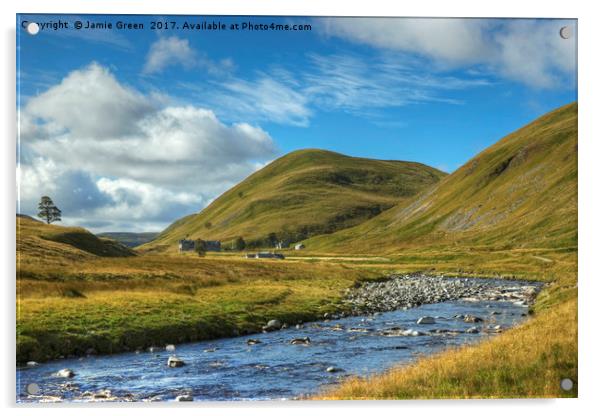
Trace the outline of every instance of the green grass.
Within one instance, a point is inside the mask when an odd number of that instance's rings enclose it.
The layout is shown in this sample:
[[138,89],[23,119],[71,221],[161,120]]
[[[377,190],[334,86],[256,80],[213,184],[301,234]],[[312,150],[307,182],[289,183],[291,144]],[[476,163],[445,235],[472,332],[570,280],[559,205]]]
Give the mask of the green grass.
[[[353,270],[339,264],[315,264],[270,260],[260,261],[221,256],[202,258],[191,256],[147,255],[128,258],[96,258],[58,263],[42,268],[35,262],[25,261],[21,263],[17,288],[17,361],[22,363],[30,360],[41,361],[71,355],[82,355],[90,347],[101,353],[114,353],[170,343],[179,343],[258,332],[267,321],[274,318],[292,324],[302,321],[315,320],[327,313],[343,308],[339,303],[341,292],[361,280],[375,277],[376,273],[365,270]],[[28,253],[20,253],[27,259]]]
[[113,240],[98,237],[83,228],[77,227],[65,227],[53,224],[48,225],[27,216],[18,215],[16,223],[17,229],[17,267],[20,260],[19,253],[27,253],[25,261],[39,262],[43,266],[61,259],[67,259],[72,260],[93,258],[97,256],[112,257],[129,257],[137,254],[130,249]]
[[433,168],[414,162],[385,161],[351,157],[332,152],[311,149],[293,152],[275,161],[246,179],[222,195],[199,214],[182,218],[171,225],[153,241],[141,247],[142,250],[176,250],[178,240],[187,236],[192,239],[199,238],[224,241],[226,245],[238,236],[243,237],[250,246],[268,246],[266,240],[271,233],[275,233],[278,239],[301,240],[313,235],[329,233],[358,224],[376,215],[439,181],[445,174]]

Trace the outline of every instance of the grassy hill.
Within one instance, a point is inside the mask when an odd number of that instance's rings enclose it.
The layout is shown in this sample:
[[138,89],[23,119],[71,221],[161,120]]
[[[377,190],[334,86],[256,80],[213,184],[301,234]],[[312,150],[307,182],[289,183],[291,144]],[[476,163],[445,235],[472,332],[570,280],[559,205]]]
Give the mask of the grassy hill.
[[55,225],[48,225],[25,215],[17,215],[17,235],[16,244],[19,266],[39,264],[42,268],[58,262],[71,261],[82,261],[92,259],[96,257],[126,257],[136,255],[133,251],[117,242],[109,239],[100,238],[80,227],[67,227]]
[[309,149],[292,152],[278,159],[246,179],[222,195],[200,213],[182,218],[163,231],[154,241],[141,247],[143,249],[175,249],[177,241],[185,237],[221,240],[227,243],[240,236],[244,238],[248,246],[270,246],[270,239],[298,241],[314,235],[329,233],[358,224],[390,208],[401,201],[406,200],[439,181],[445,174],[435,169],[419,163],[375,160],[351,157],[328,151]]
[[459,169],[413,199],[407,200],[378,216],[357,226],[329,235],[309,239],[305,244],[311,251],[369,253],[373,252],[400,253],[414,247],[485,247],[489,249],[530,248],[567,248],[576,250],[577,242],[577,104],[573,103],[551,112],[509,135],[476,156]]
[[144,232],[140,233],[128,232],[105,232],[97,234],[98,237],[111,239],[116,241],[128,247],[133,248],[151,241],[159,234],[156,232]]

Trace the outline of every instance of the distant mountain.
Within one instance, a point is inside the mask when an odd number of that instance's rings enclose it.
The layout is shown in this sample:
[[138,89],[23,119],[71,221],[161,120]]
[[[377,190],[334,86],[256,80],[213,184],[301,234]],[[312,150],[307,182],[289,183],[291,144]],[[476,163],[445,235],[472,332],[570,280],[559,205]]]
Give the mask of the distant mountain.
[[200,213],[185,217],[175,222],[141,249],[175,249],[178,240],[182,238],[220,240],[227,245],[240,235],[250,247],[269,246],[276,240],[300,241],[311,236],[329,233],[362,223],[438,182],[446,174],[436,169],[419,163],[410,162],[375,160],[348,156],[324,150],[308,149],[290,153],[276,160],[224,193]]
[[362,224],[330,235],[312,238],[305,242],[308,249],[332,252],[403,252],[404,248],[436,246],[484,246],[492,248],[560,248],[577,247],[577,104],[573,103],[551,112],[509,135],[482,152],[443,180],[415,197],[401,202],[397,206]]
[[66,258],[73,260],[91,258],[96,256],[105,257],[126,257],[136,255],[132,250],[117,242],[109,239],[100,238],[80,227],[66,227],[53,224],[49,225],[25,215],[17,215],[17,258],[24,260],[33,260],[39,263],[48,264]]
[[155,232],[144,232],[140,233],[126,232],[106,232],[102,233],[96,234],[97,236],[114,240],[128,247],[133,248],[138,246],[149,242],[153,240],[159,233]]

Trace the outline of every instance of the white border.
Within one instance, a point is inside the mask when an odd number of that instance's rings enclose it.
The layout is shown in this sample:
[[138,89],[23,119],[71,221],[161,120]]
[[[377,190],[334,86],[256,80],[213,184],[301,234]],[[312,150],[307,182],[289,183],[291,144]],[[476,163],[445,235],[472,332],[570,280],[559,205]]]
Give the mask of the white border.
[[[510,413],[543,412],[547,415],[593,413],[599,393],[601,332],[599,319],[600,267],[596,262],[600,249],[601,185],[598,180],[601,176],[601,128],[600,61],[601,17],[594,7],[595,2],[499,0],[495,3],[471,0],[399,2],[376,0],[362,2],[322,0],[318,1],[226,0],[211,2],[195,2],[183,0],[125,0],[119,1],[79,0],[22,0],[13,5],[3,1],[1,15],[3,40],[1,46],[2,78],[2,123],[3,133],[2,172],[1,239],[3,296],[2,345],[4,355],[0,371],[2,403],[10,413],[40,411],[46,414],[77,414],[83,411],[82,406],[57,406],[16,408],[14,404],[14,321],[15,180],[15,12],[41,13],[200,14],[274,15],[420,16],[499,17],[558,17],[579,19],[579,278],[579,331],[580,335],[579,400],[432,401],[307,403],[273,403],[190,406],[179,406],[177,412],[243,413],[247,415],[265,415],[282,414],[293,415],[345,413],[350,414],[364,414],[372,409],[393,414],[403,412],[448,415],[459,414],[464,416],[472,414],[503,415]],[[94,414],[143,412],[147,414],[162,414],[176,408],[164,405],[142,407],[95,407],[84,412]]]

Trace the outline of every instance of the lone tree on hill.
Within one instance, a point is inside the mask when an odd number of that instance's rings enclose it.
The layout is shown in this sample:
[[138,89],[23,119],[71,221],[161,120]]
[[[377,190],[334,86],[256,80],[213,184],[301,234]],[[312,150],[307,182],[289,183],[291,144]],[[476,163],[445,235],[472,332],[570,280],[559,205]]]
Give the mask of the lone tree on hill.
[[54,203],[51,198],[47,196],[43,196],[40,201],[38,207],[38,217],[45,220],[47,224],[57,221],[61,221],[61,211]]

